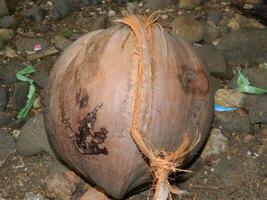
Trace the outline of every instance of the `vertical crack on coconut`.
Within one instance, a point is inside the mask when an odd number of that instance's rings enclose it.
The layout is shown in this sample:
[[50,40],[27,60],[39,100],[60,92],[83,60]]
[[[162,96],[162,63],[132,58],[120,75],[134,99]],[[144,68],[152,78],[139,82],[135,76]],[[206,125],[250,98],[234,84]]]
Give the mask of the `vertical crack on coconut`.
[[95,121],[96,123],[97,111],[102,107],[102,103],[101,105],[96,106],[93,111],[88,113],[84,118],[83,120],[79,122],[80,125],[77,132],[75,134],[75,139],[79,152],[83,154],[93,155],[97,155],[102,154],[107,155],[108,153],[108,149],[107,151],[106,147],[101,148],[99,145],[103,143],[107,137],[108,132],[106,128],[100,128],[100,131],[93,132]]

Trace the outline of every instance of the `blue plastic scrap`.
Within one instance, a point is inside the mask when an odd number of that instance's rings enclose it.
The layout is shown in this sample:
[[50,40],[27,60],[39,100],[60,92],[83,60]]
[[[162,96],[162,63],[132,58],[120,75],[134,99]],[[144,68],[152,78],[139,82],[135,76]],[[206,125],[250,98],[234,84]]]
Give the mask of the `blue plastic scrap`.
[[216,104],[214,106],[215,111],[224,112],[237,110],[240,108],[230,107],[226,107]]

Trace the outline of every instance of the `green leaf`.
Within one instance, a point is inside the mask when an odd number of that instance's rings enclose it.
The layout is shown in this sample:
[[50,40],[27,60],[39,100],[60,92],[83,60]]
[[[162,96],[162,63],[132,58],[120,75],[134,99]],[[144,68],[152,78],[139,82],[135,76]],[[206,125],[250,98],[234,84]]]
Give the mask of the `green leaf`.
[[262,94],[266,94],[267,93],[267,89],[260,88],[253,86],[251,86],[249,81],[242,72],[240,69],[238,72],[237,86],[239,91],[244,93],[260,95]]
[[35,72],[35,70],[33,66],[27,66],[26,68],[16,73],[16,75],[17,79],[24,82],[28,82],[30,84],[29,91],[27,97],[27,101],[24,107],[19,113],[17,117],[19,119],[25,118],[30,110],[34,102],[35,98],[35,89],[36,91],[34,84],[33,85],[34,81],[33,80],[27,77],[27,75]]

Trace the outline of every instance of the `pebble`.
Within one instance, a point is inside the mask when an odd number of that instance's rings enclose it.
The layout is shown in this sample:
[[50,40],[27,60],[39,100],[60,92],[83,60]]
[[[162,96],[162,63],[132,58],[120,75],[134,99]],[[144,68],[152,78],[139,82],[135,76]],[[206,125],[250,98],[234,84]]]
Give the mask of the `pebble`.
[[14,17],[15,16],[6,16],[0,19],[0,28],[10,28],[15,26],[16,25],[16,21]]
[[16,151],[15,146],[15,142],[12,136],[6,131],[1,130],[0,133],[0,168],[3,165],[10,155]]
[[20,135],[19,135],[17,140],[16,147],[18,153],[23,156],[32,156],[44,152],[48,153],[50,156],[55,157],[55,155],[49,143],[46,133],[46,131],[44,123],[44,119],[43,114],[40,114],[28,120],[24,126],[21,129]]
[[8,64],[4,66],[0,66],[0,84],[11,84],[16,82],[16,72],[24,68],[25,67],[20,59],[16,58],[12,58]]
[[190,17],[182,16],[178,16],[171,22],[172,30],[173,33],[178,36],[186,39],[190,42],[193,43],[197,42],[201,40],[205,37],[206,32],[205,27],[201,22],[188,18]]
[[60,35],[55,35],[57,36],[52,37],[51,41],[54,46],[58,49],[62,51],[68,47],[72,42],[72,41]]
[[4,111],[6,109],[8,102],[8,88],[4,87],[0,87],[0,111]]
[[34,21],[35,22],[40,23],[46,15],[47,14],[47,10],[43,9],[45,8],[39,7],[32,7],[34,8],[27,9],[21,12],[20,14],[25,17],[29,19]]
[[29,84],[25,82],[19,82],[15,83],[12,99],[12,108],[17,111],[20,111],[25,105],[27,101],[27,97],[29,89]]
[[223,54],[226,59],[228,64],[231,65],[236,66],[243,65],[249,63],[266,63],[267,61],[267,29],[259,30],[253,29],[255,30],[242,30],[235,32],[230,33],[225,35],[219,42],[217,46],[217,47]]
[[227,133],[227,134],[236,133],[249,133],[252,131],[251,128],[249,121],[248,115],[246,113],[242,112],[237,112],[233,111],[229,112],[219,112],[215,111],[215,119],[216,127],[221,127],[223,131]]
[[9,15],[8,7],[7,6],[5,0],[0,0],[0,18],[5,16]]
[[2,49],[7,41],[11,39],[14,35],[14,33],[11,29],[7,29],[3,28],[4,29],[0,29],[0,49]]
[[113,10],[111,10],[108,12],[108,16],[111,17],[115,16],[116,14],[117,13]]
[[228,142],[227,138],[223,135],[220,129],[214,128],[211,131],[208,141],[201,155],[201,157],[205,160],[210,163],[217,163],[219,160],[219,158],[222,153],[227,151]]
[[246,95],[243,93],[236,91],[238,90],[228,89],[220,89],[216,91],[215,96],[215,103],[222,106],[229,107],[244,107]]
[[49,200],[45,198],[40,194],[36,194],[32,192],[28,192],[27,194],[26,192],[25,199],[23,200]]
[[208,70],[211,74],[212,75],[220,78],[227,79],[231,79],[233,75],[232,72],[232,68],[227,65],[223,55],[222,54],[215,46],[211,45],[204,45],[198,48],[197,49],[197,50],[204,63],[205,63]]
[[216,25],[215,25],[211,22],[207,22],[209,23],[205,24],[206,34],[204,40],[206,43],[211,44],[219,38],[219,34],[220,34],[218,29],[217,29]]
[[44,180],[44,187],[46,192],[46,196],[53,199],[62,199],[67,200],[71,199],[73,194],[81,181],[81,178],[78,176],[73,172],[69,170],[69,171],[64,172],[51,175],[48,175]]
[[8,125],[11,121],[13,116],[12,114],[8,112],[0,111],[0,128],[5,126]]
[[188,9],[194,9],[200,5],[201,4],[201,0],[180,0],[179,3],[179,8]]
[[148,9],[158,10],[165,9],[171,7],[173,5],[177,4],[177,0],[144,0],[144,3],[145,7],[150,8]]
[[3,55],[9,58],[19,57],[18,56],[18,55],[14,49],[9,46],[6,46],[4,50],[3,51]]
[[42,71],[37,71],[33,76],[32,78],[37,86],[41,88],[41,89],[45,88],[48,78],[48,72]]
[[56,0],[54,4],[54,6],[52,10],[51,15],[52,19],[57,20],[59,20],[66,16],[78,6],[77,1],[71,0]]
[[23,56],[30,55],[34,54],[34,46],[37,44],[41,44],[42,50],[43,52],[46,48],[50,47],[49,46],[48,42],[40,38],[20,38],[15,41],[15,45],[18,52],[20,52]]

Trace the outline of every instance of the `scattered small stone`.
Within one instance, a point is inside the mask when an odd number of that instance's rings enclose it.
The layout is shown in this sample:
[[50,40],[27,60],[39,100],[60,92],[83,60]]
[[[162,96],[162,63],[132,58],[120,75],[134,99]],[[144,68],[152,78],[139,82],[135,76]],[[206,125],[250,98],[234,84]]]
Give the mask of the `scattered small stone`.
[[72,41],[60,35],[58,35],[54,36],[51,40],[51,41],[56,48],[62,51],[72,43]]
[[0,127],[6,126],[7,125],[11,122],[13,115],[11,113],[7,112],[0,111]]
[[16,25],[16,21],[14,17],[15,16],[6,16],[0,19],[0,28],[10,28],[15,26]]
[[232,70],[226,63],[224,57],[221,52],[217,50],[215,46],[211,45],[204,45],[196,49],[198,50],[200,56],[205,64],[209,72],[214,76],[225,79],[231,79],[232,77]]
[[164,14],[160,17],[164,20],[168,19],[168,15],[166,14]]
[[238,92],[237,90],[227,89],[220,89],[216,91],[215,96],[215,103],[226,107],[244,107],[246,94]]
[[13,138],[8,132],[9,131],[0,131],[0,168],[3,165],[10,155],[16,151],[15,146],[15,142]]
[[109,198],[103,193],[96,189],[92,187],[88,189],[86,193],[82,196],[80,200],[109,200]]
[[53,175],[49,175],[45,178],[44,183],[44,185],[46,192],[47,197],[55,199],[59,199],[70,200],[78,185],[81,181],[81,178],[71,171],[67,171],[63,173],[58,173]]
[[167,8],[172,6],[173,5],[177,4],[177,0],[144,0],[144,3],[145,7],[150,8],[148,9],[158,10]]
[[40,114],[28,120],[24,126],[22,128],[19,136],[17,140],[16,146],[17,152],[21,155],[26,156],[30,156],[38,154],[44,152],[48,153],[50,156],[55,157],[55,155],[49,143],[46,133],[46,131],[44,123],[44,119],[43,114]]
[[207,143],[201,155],[201,157],[205,160],[210,163],[217,163],[219,160],[221,154],[227,150],[228,149],[226,149],[228,145],[227,142],[228,142],[226,137],[222,134],[221,130],[216,128],[211,129],[211,133]]
[[38,23],[40,23],[45,16],[46,16],[47,12],[48,11],[41,7],[32,7],[34,8],[27,9],[21,12],[21,15],[25,17]]
[[8,102],[8,88],[2,87],[0,87],[0,111],[4,111],[6,109]]
[[205,27],[202,23],[195,20],[189,18],[185,16],[178,16],[171,22],[172,30],[172,32],[176,35],[180,37],[182,37],[188,40],[192,43],[197,42],[201,40],[205,37],[206,32]]
[[234,133],[250,133],[251,131],[250,122],[249,124],[249,119],[246,113],[240,111],[238,112],[233,111],[231,112],[217,112],[216,110],[215,115],[216,119],[215,117],[216,126],[218,127],[222,127],[222,130],[227,133],[229,134]]
[[220,22],[222,18],[221,14],[216,10],[210,10],[211,11],[208,11],[207,15],[207,19],[208,23],[209,21],[213,23],[214,25],[218,25]]
[[108,16],[111,17],[115,16],[116,14],[117,13],[113,10],[111,10],[108,12]]
[[180,1],[179,6],[179,8],[188,9],[194,9],[200,5],[201,4],[201,0],[180,0],[179,3]]
[[224,56],[226,59],[228,64],[236,66],[248,63],[263,63],[267,62],[267,29],[262,29],[264,30],[242,30],[235,32],[230,33],[224,36],[219,42],[217,46],[218,49],[223,52]]
[[0,0],[0,18],[5,16],[9,15],[8,7],[7,6],[5,0]]
[[72,11],[78,7],[78,2],[74,0],[56,0],[54,4],[54,6],[51,13],[51,17],[55,20],[59,20],[66,16]]
[[36,194],[32,192],[28,192],[27,194],[26,192],[25,199],[23,200],[47,200],[40,194]]
[[12,102],[12,108],[17,111],[20,111],[25,105],[27,101],[27,97],[29,89],[29,84],[24,82],[18,82],[16,83],[15,84],[13,93]]

